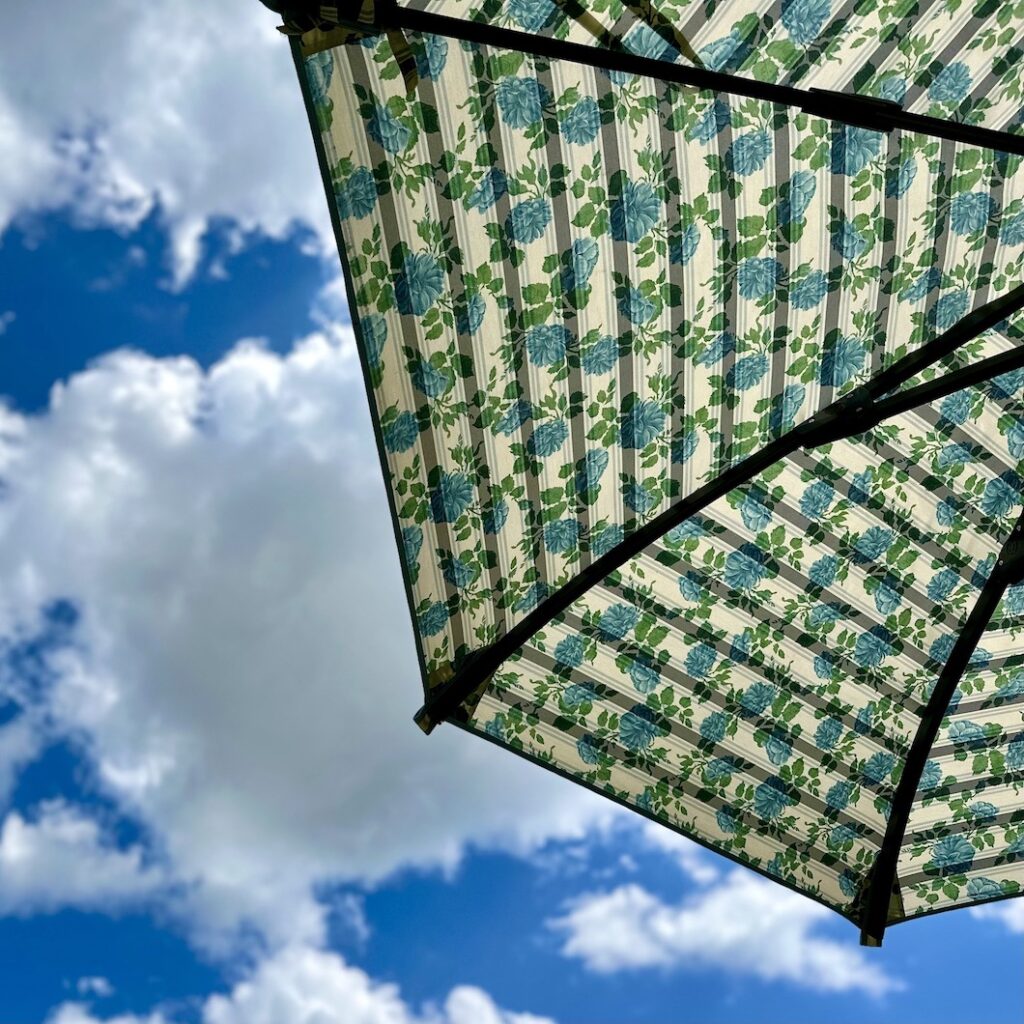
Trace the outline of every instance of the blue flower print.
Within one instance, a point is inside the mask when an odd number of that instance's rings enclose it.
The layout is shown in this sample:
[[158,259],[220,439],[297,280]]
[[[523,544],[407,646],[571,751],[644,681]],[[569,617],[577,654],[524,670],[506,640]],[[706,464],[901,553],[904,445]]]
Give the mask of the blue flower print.
[[599,338],[584,351],[581,358],[582,367],[587,374],[601,374],[610,372],[617,362],[619,357],[618,344],[612,336],[606,335]]
[[685,464],[694,454],[699,444],[699,435],[695,429],[684,432],[681,436],[674,439],[672,445],[672,464]]
[[728,722],[728,716],[721,712],[712,712],[704,718],[699,727],[699,733],[702,739],[711,743],[719,743],[725,738]]
[[475,292],[463,297],[456,311],[456,327],[460,334],[475,334],[482,324],[486,311],[486,305],[482,296]]
[[998,211],[998,202],[991,196],[982,192],[955,195],[950,208],[950,221],[953,231],[961,235],[966,235],[983,230]]
[[331,81],[334,63],[331,53],[327,51],[321,51],[308,57],[305,62],[306,76],[314,106],[322,106],[328,102],[327,92]]
[[335,192],[339,216],[343,219],[362,219],[370,215],[375,207],[377,199],[377,191],[376,184],[369,169],[362,167],[356,169]]
[[552,217],[550,203],[544,199],[539,198],[523,200],[512,207],[506,221],[506,230],[510,238],[516,242],[526,244],[533,242],[542,237]]
[[784,226],[788,224],[802,220],[816,192],[816,179],[812,171],[800,170],[793,174],[789,182],[784,184],[780,189],[780,196],[777,219],[780,226]]
[[987,482],[979,503],[980,509],[986,516],[997,517],[1006,516],[1021,501],[1020,492],[1020,478],[1012,471],[992,479]]
[[922,773],[919,785],[919,791],[928,791],[937,787],[942,781],[942,772],[940,766],[936,761],[929,759],[926,763]]
[[744,524],[746,528],[755,532],[763,529],[771,522],[772,512],[764,505],[765,494],[752,488],[745,495],[739,510]]
[[726,163],[737,175],[746,176],[759,170],[764,166],[772,152],[772,139],[768,132],[763,130],[755,130],[742,135],[735,139],[726,156]]
[[562,275],[562,285],[564,291],[571,292],[578,288],[582,288],[586,286],[597,263],[599,252],[597,243],[593,239],[583,238],[574,241],[568,254],[568,264],[564,269]]
[[775,688],[770,685],[758,682],[750,685],[740,697],[740,706],[743,712],[750,715],[760,715],[768,708],[775,698]]
[[886,752],[877,752],[871,756],[862,768],[862,773],[869,782],[878,785],[889,779],[896,762],[894,755]]
[[1006,219],[1002,224],[999,233],[999,237],[1002,242],[1008,245],[1020,245],[1024,244],[1024,213]]
[[484,730],[486,734],[500,741],[504,740],[507,721],[504,715],[498,714],[486,724]]
[[618,241],[638,242],[652,229],[662,216],[662,201],[649,183],[625,181],[620,194],[612,199],[610,218],[612,238]]
[[367,362],[372,369],[378,369],[381,364],[381,357],[387,337],[387,323],[382,315],[374,313],[359,317],[365,355]]
[[737,277],[739,294],[746,299],[756,299],[765,297],[773,292],[783,275],[783,266],[778,260],[768,257],[752,257],[745,260],[739,267]]
[[893,532],[885,527],[871,527],[860,535],[854,545],[855,554],[861,559],[869,561],[877,561],[886,553],[893,542]]
[[568,424],[560,419],[543,423],[537,426],[528,441],[526,447],[528,454],[543,458],[553,455],[561,448],[568,436],[569,432]]
[[632,684],[643,695],[654,691],[660,683],[660,675],[656,666],[652,664],[650,657],[644,653],[629,661],[628,672]]
[[927,597],[936,604],[941,604],[949,595],[959,580],[959,576],[955,570],[947,567],[942,569],[933,576],[927,587],[926,591]]
[[899,296],[900,301],[918,301],[940,286],[942,278],[941,272],[938,268],[932,267],[901,292]]
[[831,5],[830,0],[782,0],[781,11],[781,21],[793,43],[803,46],[812,42],[818,35],[829,18]]
[[395,154],[402,152],[407,146],[411,138],[411,129],[395,116],[387,107],[377,106],[374,114],[367,124],[367,134],[388,153]]
[[624,505],[640,515],[646,515],[657,505],[658,499],[639,482],[630,477],[621,487]]
[[608,608],[601,614],[598,624],[598,632],[602,640],[608,642],[622,640],[629,631],[634,628],[638,619],[638,610],[630,605],[616,604]]
[[902,595],[894,580],[891,577],[879,583],[874,594],[874,600],[876,608],[882,615],[891,615],[902,603]]
[[1005,757],[1005,764],[1009,770],[1014,771],[1024,768],[1024,733],[1019,733],[1008,745]]
[[521,398],[511,406],[503,415],[496,425],[494,430],[506,436],[510,436],[532,417],[532,405],[527,401]]
[[971,449],[962,444],[948,444],[941,450],[936,458],[936,465],[941,468],[964,464],[974,461],[974,455]]
[[842,811],[847,807],[854,788],[853,783],[846,781],[841,781],[832,785],[825,796],[825,802],[828,808],[834,811]]
[[939,412],[942,418],[951,424],[958,425],[963,423],[970,416],[974,400],[972,394],[965,390],[953,394],[944,399],[939,407]]
[[414,525],[402,528],[402,537],[404,561],[410,568],[416,565],[423,541],[423,532],[420,526]]
[[716,825],[723,834],[734,834],[738,829],[739,823],[734,813],[729,808],[724,808],[716,811]]
[[765,743],[765,750],[772,765],[779,766],[786,763],[792,755],[792,744],[790,739],[782,730],[777,729],[770,734]]
[[421,252],[408,254],[404,261],[403,268],[396,278],[395,285],[395,298],[397,307],[401,313],[423,316],[436,302],[444,287],[444,273],[438,261],[428,253]]
[[442,602],[433,602],[419,617],[419,631],[424,636],[432,636],[436,635],[446,628],[449,618],[447,606]]
[[789,296],[791,305],[800,310],[809,310],[819,304],[827,293],[828,289],[828,279],[824,272],[817,270],[811,272],[791,286]]
[[554,648],[554,660],[561,666],[572,668],[578,667],[583,662],[585,654],[585,643],[582,638],[576,635],[563,638]]
[[704,594],[704,589],[699,577],[692,573],[687,573],[679,577],[678,582],[678,586],[681,594],[686,600],[696,602],[702,601]]
[[850,868],[844,868],[838,879],[839,885],[843,894],[851,899],[857,896],[861,887],[861,883],[859,878]]
[[466,207],[482,213],[489,209],[508,192],[507,177],[503,171],[497,168],[490,168],[484,175],[483,179],[472,190],[466,200]]
[[819,520],[826,515],[834,499],[835,493],[834,488],[828,481],[819,480],[812,483],[804,492],[800,500],[800,511],[807,518],[813,520]]
[[856,831],[853,827],[843,824],[837,826],[830,830],[826,840],[827,847],[831,850],[849,850],[854,842],[859,837]]
[[710,673],[718,656],[715,649],[707,643],[699,642],[688,651],[684,664],[689,675],[695,678],[706,678]]
[[633,706],[631,710],[621,715],[619,731],[621,741],[624,747],[633,752],[638,752],[649,747],[660,731],[655,713],[648,707],[639,704]]
[[818,559],[808,570],[808,578],[815,587],[827,588],[834,582],[838,569],[838,557],[826,555]]
[[973,877],[967,881],[966,893],[973,900],[987,900],[996,899],[1005,895],[999,883],[986,877]]
[[826,345],[822,358],[820,370],[820,379],[823,384],[838,387],[847,384],[862,368],[866,357],[866,348],[862,341],[853,337],[840,336],[830,345]]
[[754,793],[754,809],[761,818],[766,821],[772,821],[778,818],[785,810],[796,802],[794,798],[789,792],[785,783],[779,778],[774,776],[757,786]]
[[882,137],[882,133],[851,125],[846,125],[838,129],[833,138],[831,164],[833,173],[854,176],[879,155]]
[[941,331],[949,329],[963,317],[967,310],[969,303],[969,299],[966,290],[960,289],[955,291],[949,292],[940,297],[928,314],[927,320],[931,326]]
[[781,395],[776,395],[773,400],[769,421],[771,430],[776,433],[788,428],[792,423],[802,406],[806,396],[806,390],[803,384],[789,384],[783,388]]
[[600,125],[600,113],[597,104],[593,98],[585,97],[580,100],[562,116],[560,123],[561,136],[570,144],[579,145],[589,144],[596,138]]
[[930,85],[928,91],[929,98],[935,102],[946,103],[956,103],[964,98],[971,86],[971,74],[967,65],[962,62],[955,62],[942,68]]
[[819,724],[815,733],[815,744],[824,750],[831,750],[836,746],[842,734],[843,728],[841,721],[835,718],[825,718]]
[[544,108],[551,99],[547,91],[535,78],[516,77],[504,79],[498,83],[495,92],[497,103],[502,120],[511,128],[524,129],[541,120]]
[[975,853],[973,846],[962,835],[952,835],[938,840],[933,847],[931,859],[928,866],[935,868],[942,874],[958,874],[966,872],[972,865]]
[[557,13],[557,9],[551,0],[508,0],[507,11],[510,17],[523,29],[529,32],[537,32],[554,20]]
[[549,552],[557,554],[565,554],[575,550],[578,541],[580,525],[576,519],[567,518],[545,524],[543,532],[545,547]]
[[460,473],[442,473],[438,484],[432,491],[430,497],[431,515],[434,522],[440,523],[457,521],[473,501],[473,487],[468,477]]
[[736,350],[737,345],[736,336],[728,332],[723,332],[701,353],[694,360],[697,365],[708,366],[719,363],[723,358]]
[[587,764],[595,765],[599,763],[601,758],[601,754],[598,742],[593,736],[588,734],[580,738],[577,742],[577,751],[578,755],[583,762]]
[[442,371],[423,358],[417,358],[415,362],[410,368],[410,378],[415,388],[428,397],[435,398],[444,395],[453,385],[454,379],[450,371]]
[[[994,697],[1000,700],[1007,700],[1024,696],[1024,670],[1018,670],[999,686]],[[1020,614],[1020,609],[1018,602],[1024,601],[1024,585],[1019,584],[1008,589],[1006,596],[1006,609],[1012,614]]]
[[700,233],[696,223],[691,222],[683,228],[682,233],[671,238],[669,244],[669,257],[672,264],[683,266],[687,265],[697,250],[700,239]]
[[538,366],[552,366],[563,361],[572,338],[568,329],[560,325],[542,325],[531,328],[526,335],[526,347],[530,362]]
[[917,170],[917,164],[914,158],[910,157],[901,163],[895,175],[887,172],[887,177],[885,193],[888,198],[902,198],[910,188],[916,178]]
[[498,535],[507,521],[509,512],[508,504],[501,498],[484,510],[482,518],[484,533],[490,535]]
[[448,40],[443,36],[428,34],[421,37],[421,45],[417,47],[415,56],[417,71],[421,79],[430,80],[437,80],[444,68],[447,60],[448,48]]
[[747,543],[741,546],[738,550],[730,552],[726,559],[723,578],[727,586],[736,590],[749,590],[756,586],[767,574],[767,569],[764,564],[764,553],[755,545]]
[[879,82],[877,86],[877,94],[880,98],[888,100],[895,103],[902,103],[907,90],[907,83],[905,79],[898,75],[888,75]]
[[879,666],[885,659],[893,653],[890,634],[884,627],[875,626],[870,630],[860,634],[856,641],[853,656],[854,660],[858,666],[863,668]]
[[596,557],[600,557],[617,546],[622,542],[624,535],[623,527],[618,524],[613,524],[596,531],[593,536],[591,543],[591,549]]
[[712,783],[721,782],[728,783],[732,777],[737,767],[729,757],[717,757],[711,759],[704,768],[703,775],[705,780]]
[[970,816],[973,820],[981,822],[990,822],[998,816],[999,810],[997,806],[987,801],[975,801],[971,803],[967,809]]
[[622,448],[627,450],[642,449],[659,436],[664,427],[665,413],[656,402],[637,398],[632,394],[625,400],[620,422],[620,441]]
[[643,325],[652,319],[658,311],[658,307],[655,302],[647,298],[637,288],[629,287],[619,301],[618,308],[621,315],[635,325]]
[[705,143],[716,137],[724,128],[730,124],[731,118],[729,107],[721,98],[715,98],[706,108],[700,119],[691,131],[689,138]]
[[734,69],[741,64],[750,50],[750,46],[744,42],[738,31],[734,29],[726,36],[712,42],[701,48],[698,54],[703,64],[710,70],[721,71]]
[[598,491],[600,480],[609,463],[609,456],[607,451],[603,449],[592,449],[577,463],[575,483],[577,495],[585,499],[592,498]]
[[832,246],[845,260],[854,260],[868,249],[868,242],[864,237],[847,219],[843,218],[832,236]]
[[453,586],[459,589],[464,589],[472,585],[478,577],[480,572],[479,567],[459,558],[446,558],[442,564],[442,573],[444,578]]
[[408,411],[403,411],[393,420],[382,428],[382,438],[386,450],[392,453],[397,453],[406,451],[414,445],[419,433],[419,428],[417,420],[414,414]]
[[597,697],[597,693],[592,683],[573,683],[566,688],[562,695],[562,702],[567,708],[576,709],[585,704],[593,703]]
[[669,44],[649,25],[642,21],[637,23],[635,28],[628,35],[625,40],[625,45],[627,49],[636,54],[650,59],[667,60],[674,60],[678,55],[678,50]]
[[733,390],[744,391],[756,386],[764,377],[768,371],[769,365],[767,357],[760,353],[744,356],[736,362],[726,375],[726,384]]
[[520,612],[528,611],[537,606],[548,594],[548,588],[546,584],[542,582],[536,582],[528,588],[526,592],[517,600],[513,607],[515,611]]

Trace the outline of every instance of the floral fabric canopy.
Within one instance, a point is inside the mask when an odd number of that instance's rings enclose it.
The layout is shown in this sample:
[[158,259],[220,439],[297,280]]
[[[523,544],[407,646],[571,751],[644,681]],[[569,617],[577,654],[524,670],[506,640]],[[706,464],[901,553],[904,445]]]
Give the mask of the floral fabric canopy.
[[541,763],[834,908],[877,944],[888,922],[1018,894],[1024,881],[1024,590],[1015,530],[1024,491],[1024,317],[1024,182],[1020,55],[1024,2],[893,0],[643,0],[415,0],[340,13],[333,7],[286,13],[338,235],[419,646],[427,702],[418,719],[426,729],[445,719]]

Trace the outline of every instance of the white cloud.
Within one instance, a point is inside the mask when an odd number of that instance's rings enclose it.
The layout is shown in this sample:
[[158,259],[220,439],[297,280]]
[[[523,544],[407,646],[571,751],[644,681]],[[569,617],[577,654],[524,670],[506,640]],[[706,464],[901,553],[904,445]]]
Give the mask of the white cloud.
[[100,976],[88,976],[77,979],[76,987],[77,992],[82,995],[91,995],[101,998],[107,998],[113,995],[115,990],[110,982],[107,978]]
[[12,311],[5,311],[0,314],[0,336],[4,335],[9,327],[16,319],[16,314]]
[[636,884],[625,885],[608,892],[587,894],[570,903],[564,916],[549,921],[549,926],[564,935],[563,955],[581,960],[588,969],[602,973],[650,968],[671,969],[715,968],[768,981],[783,980],[822,991],[862,990],[876,996],[903,987],[855,947],[815,933],[816,927],[832,915],[816,903],[741,869],[733,869],[722,882],[673,907]]
[[1012,933],[1017,934],[1024,934],[1024,898],[1015,898],[1006,901],[970,909],[972,916],[979,919],[994,921],[1002,925]]
[[52,911],[64,907],[109,910],[149,897],[165,884],[160,871],[145,864],[142,852],[137,846],[122,851],[105,837],[96,821],[61,801],[43,803],[33,821],[27,820],[16,811],[9,812],[0,828],[0,914],[23,914]]
[[[233,220],[236,246],[246,232],[260,231],[277,238],[285,235],[296,220],[315,228],[326,252],[333,249],[325,200],[315,165],[309,130],[286,40],[274,28],[278,19],[254,0],[225,0],[214,5],[193,0],[156,0],[143,4],[114,0],[99,6],[60,0],[46,5],[24,4],[0,35],[0,151],[12,156],[0,162],[0,234],[11,220],[26,213],[66,208],[81,222],[131,230],[159,203],[171,236],[174,280],[180,285],[190,275],[200,255],[202,236],[213,216]],[[46,39],[46,74],[39,74],[39,42]]]
[[688,877],[700,884],[709,884],[719,879],[719,872],[711,855],[705,852],[700,845],[684,836],[649,821],[643,824],[641,836],[646,845],[670,857]]
[[[452,990],[442,1008],[426,1007],[422,1015],[414,1013],[403,1000],[396,986],[377,982],[336,955],[304,947],[291,947],[264,961],[250,977],[238,983],[230,993],[210,996],[202,1008],[202,1024],[554,1024],[549,1018],[501,1010],[484,990],[463,985]],[[50,1018],[50,1024],[172,1024],[158,1011],[147,1017],[121,1016],[102,1021],[81,1004],[63,1004]]]
[[581,837],[589,826],[616,813],[610,804],[449,727],[425,738],[410,719],[421,699],[413,637],[351,337],[311,336],[284,359],[253,344],[242,345],[205,373],[189,358],[159,360],[127,352],[110,355],[55,390],[47,413],[26,419],[7,413],[0,430],[0,636],[30,633],[47,601],[68,598],[81,613],[73,645],[51,651],[45,712],[51,731],[71,737],[94,770],[94,781],[127,812],[140,820],[203,942],[219,949],[242,924],[253,925],[272,945],[322,940],[325,908],[314,896],[315,883],[338,879],[370,884],[408,866],[453,868],[468,844],[527,851],[551,837]]

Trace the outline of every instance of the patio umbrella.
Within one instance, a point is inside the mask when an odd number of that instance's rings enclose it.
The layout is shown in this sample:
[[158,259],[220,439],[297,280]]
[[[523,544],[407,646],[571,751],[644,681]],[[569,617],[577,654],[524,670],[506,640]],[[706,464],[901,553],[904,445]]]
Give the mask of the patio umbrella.
[[1024,536],[1020,458],[1024,452],[1024,176],[1018,3],[909,0],[641,0],[369,0],[333,6],[272,2],[290,36],[340,250],[420,656],[426,702],[415,718],[426,732],[447,721],[542,765],[828,906],[855,923],[870,946],[896,921],[1019,895],[1024,874]]

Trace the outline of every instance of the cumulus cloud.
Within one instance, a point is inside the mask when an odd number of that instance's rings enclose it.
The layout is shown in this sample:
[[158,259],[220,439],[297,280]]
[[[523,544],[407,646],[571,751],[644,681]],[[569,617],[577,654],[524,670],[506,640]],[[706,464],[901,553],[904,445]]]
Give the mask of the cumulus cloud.
[[0,914],[25,914],[51,911],[64,907],[110,910],[150,897],[164,885],[164,878],[159,870],[145,864],[142,850],[137,845],[123,851],[104,836],[98,822],[60,800],[43,803],[32,821],[13,811],[7,815],[0,830]]
[[[0,162],[0,233],[15,217],[64,208],[82,223],[129,231],[157,207],[172,238],[172,278],[179,285],[189,278],[200,256],[203,235],[213,217],[229,219],[237,246],[249,231],[282,238],[297,221],[314,228],[326,252],[333,248],[326,208],[287,42],[275,29],[276,17],[254,0],[228,0],[214,5],[193,0],[156,0],[143,4],[114,0],[101,6],[58,0],[50,5],[22,4],[0,34],[0,151],[13,156]],[[39,40],[45,40],[46,74],[39,74]]]
[[996,922],[1015,934],[1024,934],[1024,899],[1016,898],[1002,902],[971,909],[971,915],[978,919]]
[[68,736],[92,768],[92,782],[142,825],[198,938],[217,951],[247,924],[274,946],[323,939],[325,907],[313,895],[319,881],[371,884],[407,867],[452,869],[469,844],[528,852],[551,837],[579,837],[615,812],[610,804],[451,728],[425,738],[410,719],[421,698],[412,632],[351,337],[341,331],[311,336],[284,357],[244,343],[205,373],[189,358],[157,359],[126,351],[110,355],[55,389],[48,412],[29,418],[7,413],[0,434],[0,636],[30,634],[52,601],[70,601],[79,617],[69,640],[49,650],[47,684],[25,713],[45,717],[48,735]]
[[815,931],[831,914],[827,909],[747,871],[735,868],[722,882],[677,905],[669,905],[639,885],[628,884],[607,892],[586,894],[570,903],[564,916],[550,920],[548,925],[564,936],[562,955],[582,961],[587,968],[600,973],[656,968],[665,969],[715,968],[772,982],[781,980],[823,991],[838,992],[859,989],[877,997],[903,986],[866,958],[856,946],[835,941]]
[[[251,976],[237,984],[229,994],[217,994],[206,999],[201,1016],[202,1024],[553,1024],[552,1020],[530,1014],[508,1012],[498,1007],[487,993],[477,987],[461,986],[453,989],[442,1007],[425,1006],[422,1014],[414,1013],[401,997],[396,986],[378,983],[364,972],[345,963],[338,955],[304,947],[289,947],[261,963]],[[124,1015],[104,1020],[94,1016],[86,1005],[71,1002],[58,1008],[50,1018],[50,1024],[173,1024],[159,1011],[145,1017]]]

